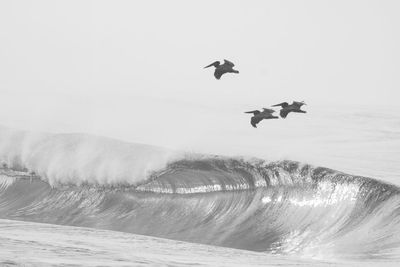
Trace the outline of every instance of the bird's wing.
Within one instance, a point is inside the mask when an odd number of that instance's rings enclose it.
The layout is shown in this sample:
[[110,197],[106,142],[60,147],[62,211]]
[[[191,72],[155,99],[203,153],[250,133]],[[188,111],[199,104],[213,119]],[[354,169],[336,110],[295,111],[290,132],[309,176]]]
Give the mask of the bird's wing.
[[296,105],[295,106],[300,108],[302,106],[306,103],[303,102],[293,101],[292,105]]
[[254,110],[252,111],[248,111],[244,113],[251,113],[255,115],[262,113],[258,110]]
[[276,111],[272,109],[263,108],[263,112],[268,113],[273,113]]
[[280,115],[282,118],[286,118],[288,114],[290,111],[289,109],[281,109],[280,111]]
[[257,128],[256,125],[262,120],[264,119],[262,117],[254,116],[252,117],[250,122],[253,127],[256,128]]
[[216,68],[214,74],[215,78],[219,80],[224,73],[225,73],[222,69],[218,68]]
[[234,63],[231,62],[225,59],[224,60],[224,64],[226,64],[232,67],[236,66],[234,64]]
[[263,116],[264,119],[278,119],[279,117],[272,115],[272,113],[264,113]]

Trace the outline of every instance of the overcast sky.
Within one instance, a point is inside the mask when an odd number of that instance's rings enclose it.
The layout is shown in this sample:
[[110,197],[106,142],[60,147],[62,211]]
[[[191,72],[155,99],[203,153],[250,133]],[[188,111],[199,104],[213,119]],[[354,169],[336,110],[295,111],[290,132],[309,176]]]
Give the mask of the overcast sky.
[[[184,139],[196,133],[201,135],[210,126],[218,136],[217,127],[226,128],[224,117],[231,124],[245,122],[250,131],[247,118],[242,112],[248,109],[256,109],[284,101],[305,100],[310,108],[321,104],[394,105],[398,102],[400,86],[400,1],[368,1],[364,0],[256,1],[186,1],[57,1],[0,1],[0,124],[13,127],[58,132],[87,132],[140,142],[178,147],[180,142],[194,142]],[[225,58],[234,62],[240,74],[229,74],[215,81],[212,69],[202,69],[210,63]]]

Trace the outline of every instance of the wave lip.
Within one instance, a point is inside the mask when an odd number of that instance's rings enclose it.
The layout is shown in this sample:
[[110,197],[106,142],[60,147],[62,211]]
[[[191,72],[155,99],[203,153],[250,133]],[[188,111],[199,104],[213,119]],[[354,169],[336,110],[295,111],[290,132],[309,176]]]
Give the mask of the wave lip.
[[144,180],[154,171],[164,168],[170,160],[180,157],[178,152],[148,145],[127,143],[112,139],[82,134],[55,134],[33,133],[0,128],[0,161],[3,165],[14,169],[29,170],[47,181],[52,185],[69,183],[78,185],[87,183],[103,185],[122,184],[134,184]]

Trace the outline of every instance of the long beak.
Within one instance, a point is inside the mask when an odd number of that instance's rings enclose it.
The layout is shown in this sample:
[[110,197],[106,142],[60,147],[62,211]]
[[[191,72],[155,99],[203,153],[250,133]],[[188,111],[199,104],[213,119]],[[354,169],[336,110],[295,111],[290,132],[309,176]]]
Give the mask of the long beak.
[[203,68],[207,68],[212,66],[217,67],[221,64],[220,63],[219,61],[216,61],[214,62],[209,65]]
[[284,104],[282,103],[278,104],[272,105],[272,107],[281,106]]

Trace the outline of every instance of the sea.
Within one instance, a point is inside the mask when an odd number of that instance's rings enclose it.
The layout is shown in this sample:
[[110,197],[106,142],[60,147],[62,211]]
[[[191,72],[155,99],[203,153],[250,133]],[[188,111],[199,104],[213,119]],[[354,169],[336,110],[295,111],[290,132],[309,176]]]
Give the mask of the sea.
[[0,127],[0,266],[400,266],[400,108],[360,106],[348,109],[332,107],[308,108],[308,114],[289,114],[287,119],[262,121],[256,130],[250,126],[248,116],[244,114],[232,128],[214,128],[216,139],[202,140],[192,146],[167,148],[153,144],[145,144],[92,134],[45,132],[11,128],[6,125]]

